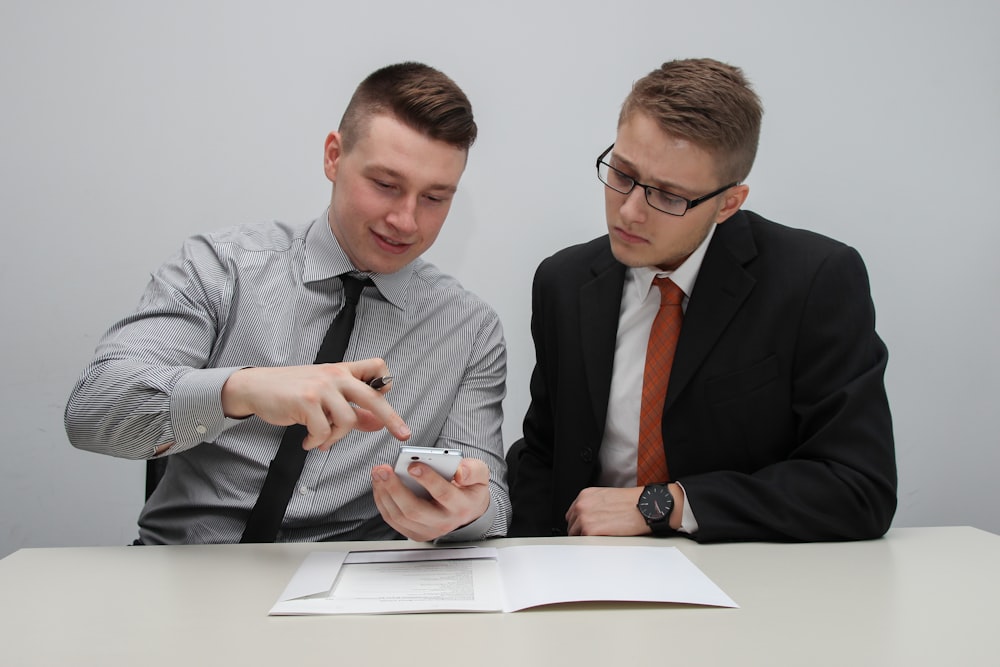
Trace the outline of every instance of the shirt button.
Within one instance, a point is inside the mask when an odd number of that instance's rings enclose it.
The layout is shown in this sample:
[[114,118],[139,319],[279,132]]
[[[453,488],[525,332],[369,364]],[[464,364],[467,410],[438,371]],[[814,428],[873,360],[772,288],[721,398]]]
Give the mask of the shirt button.
[[306,495],[309,493],[309,489],[305,484],[298,486],[298,490],[301,495]]
[[207,431],[207,427],[201,424],[198,424],[195,429],[199,434],[203,435],[208,432]]

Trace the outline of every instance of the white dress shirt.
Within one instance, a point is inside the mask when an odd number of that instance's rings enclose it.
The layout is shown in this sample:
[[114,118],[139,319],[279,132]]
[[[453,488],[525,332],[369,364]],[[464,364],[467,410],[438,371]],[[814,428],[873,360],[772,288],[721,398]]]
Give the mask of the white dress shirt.
[[[629,488],[637,486],[637,456],[643,376],[647,346],[652,324],[660,305],[660,290],[653,288],[652,282],[657,276],[670,278],[685,294],[681,308],[686,312],[704,256],[715,230],[713,224],[703,243],[674,271],[660,271],[650,267],[630,268],[627,272],[623,290],[607,416],[600,452],[601,473],[598,481],[601,486]],[[691,533],[697,531],[697,522],[689,502],[684,502],[681,531]]]

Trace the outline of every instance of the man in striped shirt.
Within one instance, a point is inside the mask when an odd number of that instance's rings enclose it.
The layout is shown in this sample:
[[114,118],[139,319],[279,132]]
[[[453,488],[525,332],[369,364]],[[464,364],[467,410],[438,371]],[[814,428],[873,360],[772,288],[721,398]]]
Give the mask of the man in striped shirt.
[[[470,103],[459,87],[441,72],[417,63],[402,63],[373,72],[357,89],[338,128],[325,140],[325,174],[333,184],[330,206],[321,217],[304,226],[271,223],[240,226],[190,238],[178,254],[154,273],[137,309],[106,332],[70,397],[65,416],[68,439],[78,448],[133,459],[169,456],[166,473],[139,516],[140,539],[146,544],[238,542],[287,425],[306,425],[305,462],[275,539],[281,541],[384,539],[477,539],[505,534],[510,515],[500,430],[506,371],[506,353],[500,321],[493,309],[419,256],[437,239],[477,134]],[[410,469],[432,497],[420,499],[402,484],[392,467],[401,443],[463,450],[465,458],[451,481],[419,463]],[[343,273],[372,279],[363,289],[344,363],[312,364],[327,329],[344,303]],[[375,391],[365,381],[392,374],[388,387]]]

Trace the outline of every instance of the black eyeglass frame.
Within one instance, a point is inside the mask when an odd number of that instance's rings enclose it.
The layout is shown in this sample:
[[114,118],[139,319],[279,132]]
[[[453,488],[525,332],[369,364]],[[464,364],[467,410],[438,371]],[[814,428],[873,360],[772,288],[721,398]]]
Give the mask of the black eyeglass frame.
[[[599,180],[607,187],[620,194],[629,195],[636,186],[643,188],[644,197],[648,205],[655,210],[677,217],[683,217],[689,210],[739,184],[739,181],[733,182],[703,196],[693,199],[689,199],[660,188],[638,182],[635,178],[603,161],[616,144],[612,143],[597,159],[595,165],[597,169]],[[649,199],[649,190],[660,192],[685,202],[687,207],[679,213],[667,211],[652,204]],[[605,181],[600,174],[602,164],[625,179],[632,182],[632,186],[626,191],[619,190]]]

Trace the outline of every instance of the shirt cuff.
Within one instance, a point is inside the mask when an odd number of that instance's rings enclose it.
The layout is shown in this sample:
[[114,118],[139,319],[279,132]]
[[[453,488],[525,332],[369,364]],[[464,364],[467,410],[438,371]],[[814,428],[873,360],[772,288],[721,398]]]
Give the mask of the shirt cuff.
[[174,453],[191,448],[203,442],[213,442],[224,430],[242,421],[226,417],[223,411],[221,397],[222,387],[232,374],[243,367],[215,368],[193,370],[180,378],[171,393],[170,402],[170,418],[175,442],[167,451]]
[[678,485],[684,493],[684,503],[682,511],[682,518],[681,525],[677,532],[688,534],[693,534],[697,532],[698,528],[698,523],[693,512],[689,498],[686,494],[682,485],[677,481]]

